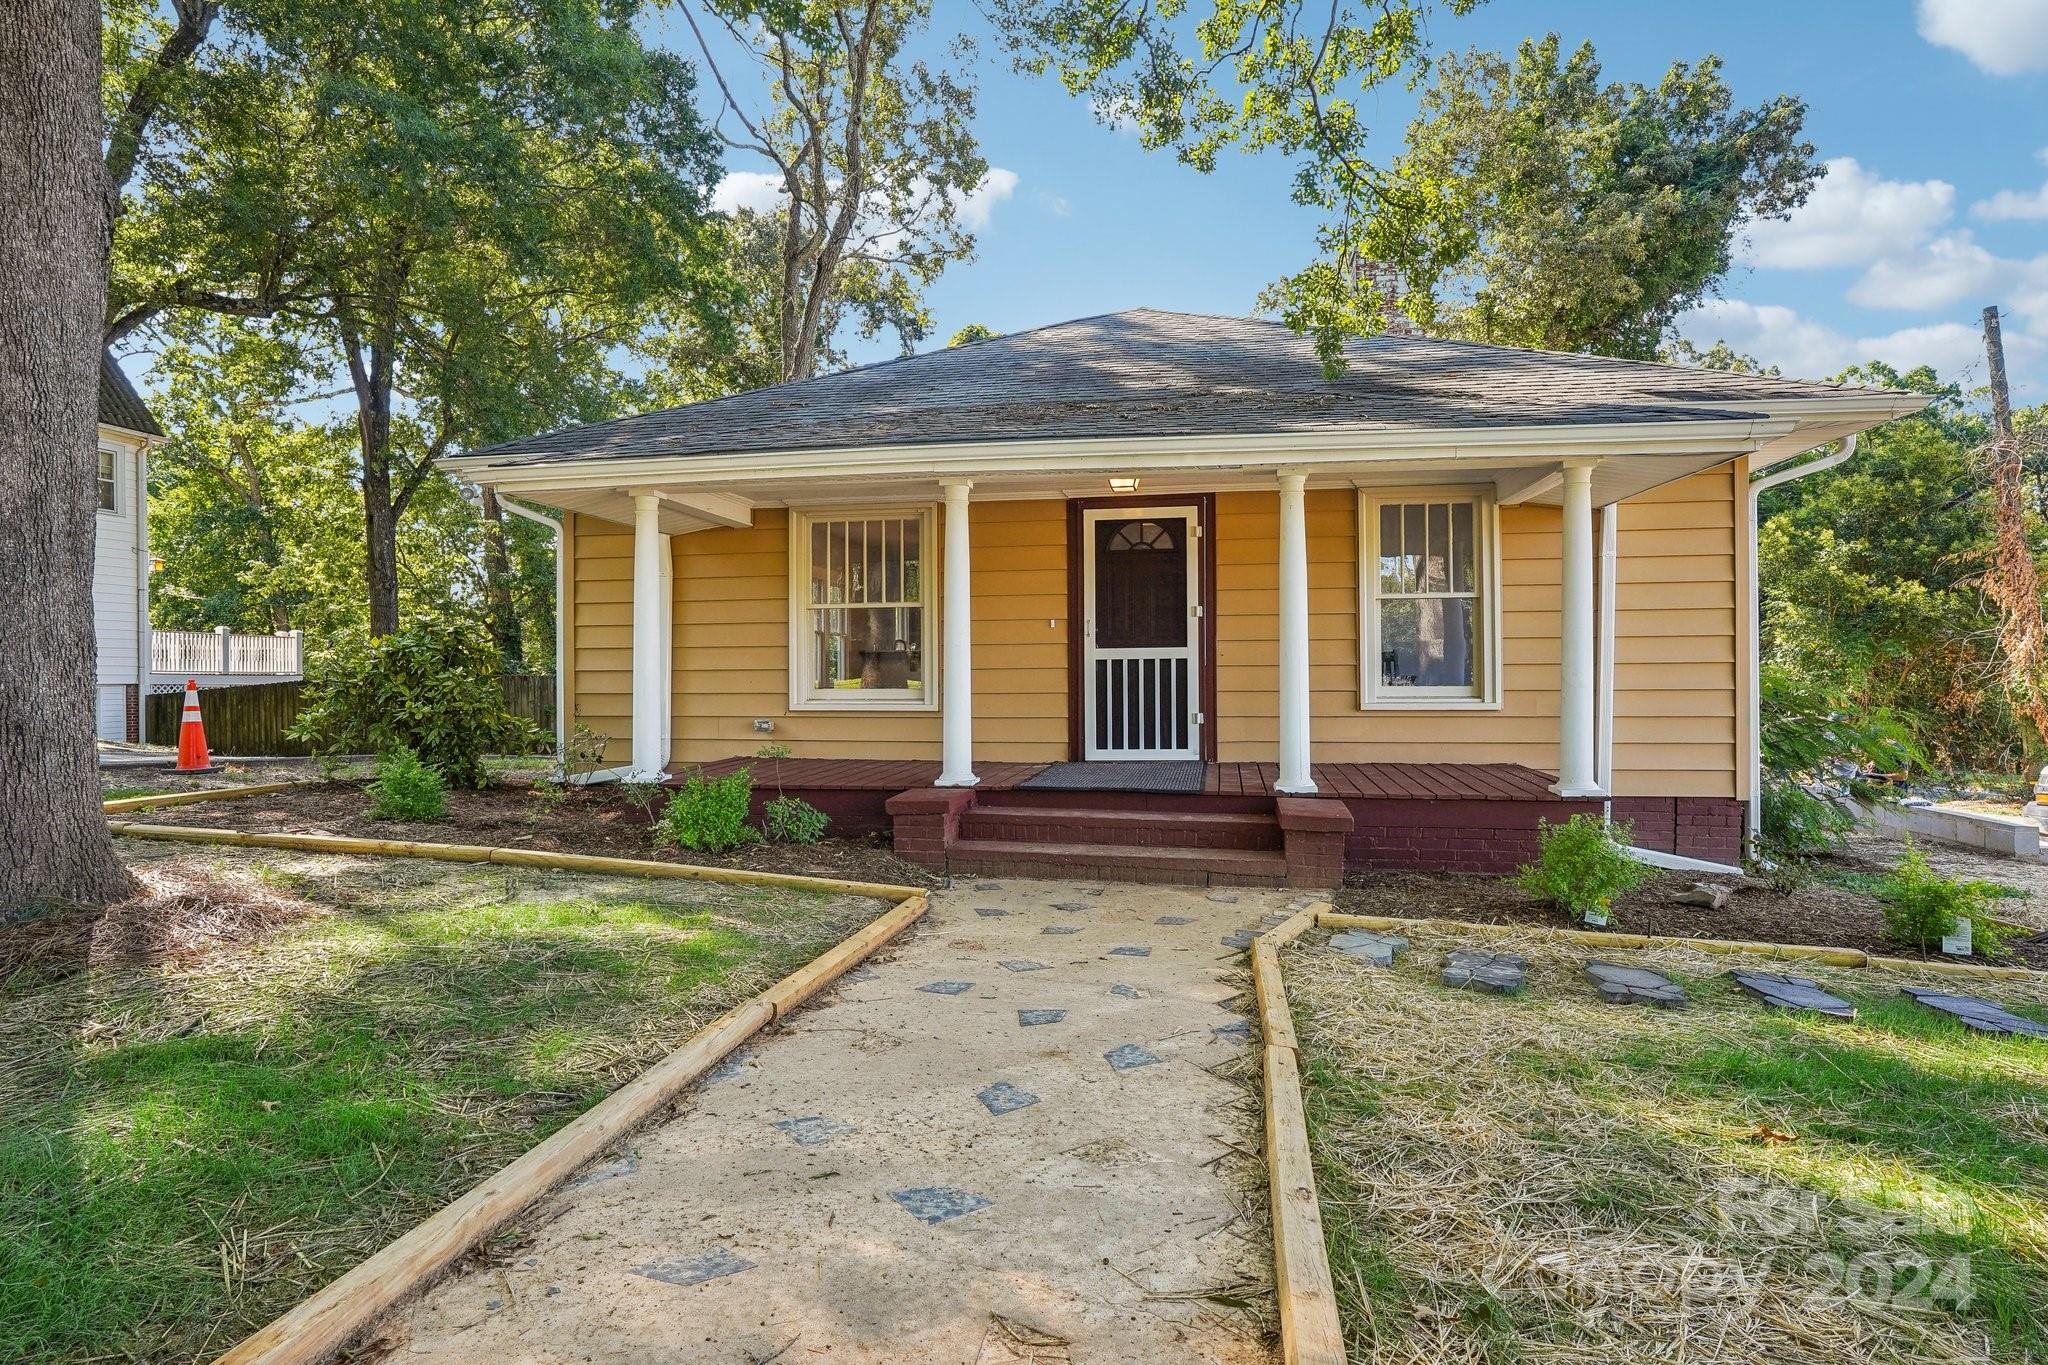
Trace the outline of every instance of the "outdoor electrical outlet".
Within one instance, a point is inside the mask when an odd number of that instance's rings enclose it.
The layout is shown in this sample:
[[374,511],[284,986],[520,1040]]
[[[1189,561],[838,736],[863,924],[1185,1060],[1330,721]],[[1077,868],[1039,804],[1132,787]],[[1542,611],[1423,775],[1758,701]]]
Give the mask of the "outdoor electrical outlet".
[[753,722],[754,731],[761,733],[772,733],[776,727],[772,719],[758,719]]

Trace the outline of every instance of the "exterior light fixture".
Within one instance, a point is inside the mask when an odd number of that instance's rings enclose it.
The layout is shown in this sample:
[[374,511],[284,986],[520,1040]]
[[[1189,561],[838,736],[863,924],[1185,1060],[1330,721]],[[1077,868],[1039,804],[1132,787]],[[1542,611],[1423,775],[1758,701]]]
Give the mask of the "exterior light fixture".
[[1139,479],[1134,476],[1124,476],[1120,477],[1112,477],[1107,481],[1112,492],[1122,494],[1136,493],[1139,485]]

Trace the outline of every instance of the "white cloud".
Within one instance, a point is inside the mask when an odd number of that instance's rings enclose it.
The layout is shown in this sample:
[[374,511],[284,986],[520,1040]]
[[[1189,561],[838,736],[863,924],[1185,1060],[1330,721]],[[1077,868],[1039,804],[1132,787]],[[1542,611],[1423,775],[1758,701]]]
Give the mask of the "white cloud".
[[[1826,379],[1851,365],[1877,359],[1906,370],[1926,363],[1946,377],[1958,377],[1975,365],[1981,374],[1982,338],[1977,328],[1963,322],[1944,322],[1898,329],[1887,333],[1853,337],[1800,316],[1792,309],[1777,305],[1759,305],[1737,300],[1712,300],[1679,319],[1679,332],[1702,347],[1719,340],[1797,377]],[[2032,332],[2015,330],[2006,334],[2009,359],[2015,369],[2037,366],[2048,353],[2048,343]]]
[[1019,182],[1019,176],[1013,171],[999,167],[991,167],[972,191],[955,197],[955,209],[960,221],[970,229],[978,231],[988,226],[995,205],[1011,197]]
[[743,171],[729,173],[720,181],[713,193],[713,206],[718,212],[730,214],[742,207],[760,213],[769,213],[780,207],[783,199],[782,177],[775,173]]
[[1743,256],[1753,265],[1777,269],[1815,269],[1865,264],[1909,250],[1927,239],[1953,214],[1955,187],[1941,179],[1916,182],[1886,180],[1864,169],[1853,157],[1841,157],[1826,161],[1826,174],[1803,205],[1786,220],[1765,220],[1752,224]]
[[1862,306],[1928,311],[1946,308],[1969,297],[1984,295],[2012,279],[2024,266],[1997,257],[1976,243],[1967,231],[1946,234],[1912,250],[1874,262],[1846,293],[1847,300]]
[[1071,217],[1072,209],[1071,201],[1061,195],[1047,191],[1040,191],[1036,197],[1041,207],[1056,217]]
[[1921,36],[1931,43],[1960,52],[1981,70],[1996,76],[2014,76],[2036,71],[2048,71],[2048,0],[1918,0],[1918,26]]

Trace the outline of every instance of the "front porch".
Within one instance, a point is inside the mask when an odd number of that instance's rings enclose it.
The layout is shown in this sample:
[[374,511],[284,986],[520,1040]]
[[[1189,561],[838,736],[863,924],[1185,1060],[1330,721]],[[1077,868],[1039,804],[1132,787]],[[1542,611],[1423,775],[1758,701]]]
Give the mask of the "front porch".
[[1244,762],[1207,763],[1198,791],[1056,790],[1025,785],[1053,764],[984,763],[973,788],[937,787],[938,761],[734,757],[671,771],[721,776],[745,766],[753,771],[757,803],[781,795],[799,796],[827,813],[837,834],[890,834],[899,854],[936,869],[962,874],[1075,877],[1223,885],[1327,887],[1341,882],[1344,869],[1399,868],[1495,873],[1510,871],[1535,856],[1538,822],[1601,809],[1599,800],[1560,798],[1551,775],[1516,764],[1318,763],[1312,769],[1317,797],[1288,796],[1281,786],[1279,764]]

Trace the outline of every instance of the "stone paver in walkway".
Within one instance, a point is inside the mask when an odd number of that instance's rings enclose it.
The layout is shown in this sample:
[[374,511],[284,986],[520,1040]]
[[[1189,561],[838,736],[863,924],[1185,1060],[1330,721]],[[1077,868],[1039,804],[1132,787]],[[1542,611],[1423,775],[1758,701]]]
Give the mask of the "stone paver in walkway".
[[1475,990],[1497,994],[1514,994],[1522,989],[1526,981],[1527,959],[1523,955],[1474,949],[1454,949],[1448,953],[1442,974],[1442,983],[1447,987]]
[[1408,939],[1402,936],[1363,930],[1339,932],[1330,938],[1330,946],[1340,952],[1375,966],[1386,967],[1391,966],[1395,958],[1410,947]]
[[2048,1039],[2048,1026],[2016,1014],[1995,1002],[1976,997],[1907,986],[1902,992],[1923,1006],[1952,1016],[1973,1030],[2001,1036],[2017,1036]]
[[1730,977],[1739,987],[1770,1007],[1791,1010],[1810,1010],[1826,1016],[1846,1020],[1853,1020],[1858,1016],[1855,1007],[1848,1002],[1827,992],[1811,979],[1783,974],[1738,970],[1730,973]]
[[1685,990],[1665,974],[1649,968],[1592,960],[1584,964],[1583,973],[1596,987],[1602,1001],[1619,1004],[1648,1004],[1660,1008],[1682,1008],[1688,1002]]
[[[1271,1365],[1256,1323],[1229,1306],[1270,1281],[1270,1247],[1226,1152],[1259,1141],[1243,1088],[1209,1070],[1246,1055],[1242,958],[1218,950],[1219,936],[1257,924],[1296,893],[1238,892],[1226,903],[1199,889],[1006,881],[936,893],[926,922],[875,959],[870,979],[842,985],[752,1042],[745,1064],[686,1092],[674,1117],[633,1137],[523,1219],[519,1250],[445,1280],[384,1326],[396,1359],[418,1362],[789,1362],[986,1364],[1019,1360]],[[1084,907],[1081,937],[1041,937],[1050,905]],[[1150,956],[1110,955],[1116,946],[1150,946]],[[1038,1342],[1031,1357],[1010,1353],[1015,1341]]]

